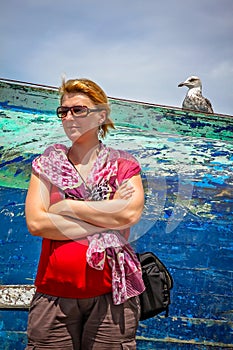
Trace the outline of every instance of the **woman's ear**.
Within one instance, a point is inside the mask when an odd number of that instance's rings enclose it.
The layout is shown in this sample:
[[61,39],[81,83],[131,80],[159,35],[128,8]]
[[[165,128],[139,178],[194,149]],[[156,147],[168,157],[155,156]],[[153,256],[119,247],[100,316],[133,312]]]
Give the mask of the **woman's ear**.
[[104,124],[105,120],[106,122],[107,116],[107,111],[105,110],[104,110],[100,111],[99,125],[100,123],[101,125]]

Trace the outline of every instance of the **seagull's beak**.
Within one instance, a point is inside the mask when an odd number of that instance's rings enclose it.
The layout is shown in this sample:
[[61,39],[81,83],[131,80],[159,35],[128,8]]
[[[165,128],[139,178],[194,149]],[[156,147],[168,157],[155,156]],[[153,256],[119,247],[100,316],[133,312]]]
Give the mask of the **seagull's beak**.
[[179,83],[178,87],[183,87],[185,84],[185,82],[180,82],[182,83]]

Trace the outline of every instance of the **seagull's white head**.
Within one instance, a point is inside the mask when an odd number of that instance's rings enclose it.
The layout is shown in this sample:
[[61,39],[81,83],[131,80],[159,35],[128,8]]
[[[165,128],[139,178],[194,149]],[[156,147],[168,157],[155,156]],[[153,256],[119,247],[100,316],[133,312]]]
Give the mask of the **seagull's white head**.
[[178,86],[179,87],[187,86],[190,89],[195,88],[199,88],[201,91],[202,87],[202,84],[200,78],[196,76],[190,76],[190,77],[185,80],[185,81],[180,83]]

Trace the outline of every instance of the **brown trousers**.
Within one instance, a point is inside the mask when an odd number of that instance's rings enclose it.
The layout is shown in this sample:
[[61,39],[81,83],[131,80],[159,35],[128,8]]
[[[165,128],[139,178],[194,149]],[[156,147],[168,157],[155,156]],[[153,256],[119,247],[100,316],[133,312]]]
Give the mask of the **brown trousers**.
[[83,299],[75,299],[55,297],[43,294],[37,292],[32,301],[29,313],[28,322],[28,345],[25,350],[40,350],[44,349],[69,350],[136,350],[136,332],[140,315],[140,308],[139,297],[135,297],[120,305],[113,305],[111,293],[93,298]]

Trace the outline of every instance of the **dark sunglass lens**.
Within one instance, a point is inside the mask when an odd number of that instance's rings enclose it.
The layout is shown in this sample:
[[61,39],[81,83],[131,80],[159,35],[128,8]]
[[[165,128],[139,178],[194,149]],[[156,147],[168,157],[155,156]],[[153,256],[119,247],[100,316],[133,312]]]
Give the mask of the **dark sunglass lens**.
[[58,107],[57,110],[57,114],[59,118],[61,118],[65,117],[69,109],[70,108],[64,107]]
[[75,106],[72,108],[73,110],[74,115],[78,115],[77,116],[85,114],[84,115],[87,113],[87,107],[83,106]]

